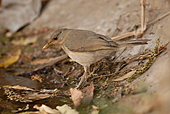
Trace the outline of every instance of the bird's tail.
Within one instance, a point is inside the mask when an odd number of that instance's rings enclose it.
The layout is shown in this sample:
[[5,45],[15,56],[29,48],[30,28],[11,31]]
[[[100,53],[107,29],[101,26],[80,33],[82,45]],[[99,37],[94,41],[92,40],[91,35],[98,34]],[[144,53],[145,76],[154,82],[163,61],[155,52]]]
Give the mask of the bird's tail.
[[143,39],[141,40],[136,40],[122,41],[117,41],[116,43],[120,44],[119,45],[119,47],[127,47],[137,45],[149,44],[147,42],[151,40],[147,39]]

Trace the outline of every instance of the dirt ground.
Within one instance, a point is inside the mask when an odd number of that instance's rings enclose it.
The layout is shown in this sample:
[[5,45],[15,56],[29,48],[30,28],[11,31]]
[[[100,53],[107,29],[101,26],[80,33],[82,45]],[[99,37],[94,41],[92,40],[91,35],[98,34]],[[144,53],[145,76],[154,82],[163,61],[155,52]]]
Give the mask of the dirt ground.
[[[5,30],[1,30],[0,35],[0,59],[4,61],[6,56],[13,56],[19,54],[19,59],[15,63],[4,68],[0,68],[0,98],[1,104],[6,104],[6,106],[0,104],[0,110],[3,114],[8,113],[22,112],[24,111],[23,107],[29,104],[30,108],[25,111],[36,111],[32,107],[36,104],[44,104],[52,108],[66,104],[74,109],[73,101],[70,98],[70,88],[74,88],[80,79],[79,77],[83,74],[83,70],[82,66],[68,58],[63,50],[59,47],[54,46],[46,50],[42,51],[42,47],[49,41],[51,33],[58,28],[63,27],[77,29],[83,29],[88,30],[111,37],[133,31],[140,22],[141,13],[140,0],[113,0],[97,0],[93,1],[89,0],[64,0],[60,1],[56,0],[48,0],[42,5],[42,9],[39,16],[33,21],[16,32],[10,35],[11,32]],[[86,107],[77,109],[78,113],[109,114],[166,114],[170,113],[170,69],[170,45],[165,46],[170,40],[170,34],[169,30],[170,26],[170,15],[148,26],[141,39],[149,39],[148,44],[137,46],[118,49],[116,55],[103,59],[100,61],[91,65],[91,71],[94,71],[94,75],[88,79],[87,86],[92,82],[94,83],[94,94],[91,103]],[[170,0],[146,0],[146,21],[148,23],[170,11]],[[139,71],[132,78],[123,78],[127,74],[135,70]],[[145,54],[149,57],[143,59],[135,60],[131,59]],[[22,39],[31,39],[29,43],[22,45],[25,40],[20,44],[17,43]],[[18,85],[28,88],[22,88],[22,90],[11,87]],[[64,59],[53,62],[54,58],[59,59],[55,57],[62,57]],[[130,37],[126,40],[137,39],[134,37]],[[18,111],[18,108],[22,108],[23,111]]]

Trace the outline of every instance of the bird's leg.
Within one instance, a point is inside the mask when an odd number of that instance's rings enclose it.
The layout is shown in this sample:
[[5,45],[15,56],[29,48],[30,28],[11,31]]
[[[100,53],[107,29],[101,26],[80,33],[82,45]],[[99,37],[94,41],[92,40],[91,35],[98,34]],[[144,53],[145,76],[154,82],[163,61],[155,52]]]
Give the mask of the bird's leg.
[[89,67],[91,66],[83,66],[84,68],[84,73],[81,77],[81,79],[79,83],[76,87],[77,89],[82,87],[86,82],[89,75]]

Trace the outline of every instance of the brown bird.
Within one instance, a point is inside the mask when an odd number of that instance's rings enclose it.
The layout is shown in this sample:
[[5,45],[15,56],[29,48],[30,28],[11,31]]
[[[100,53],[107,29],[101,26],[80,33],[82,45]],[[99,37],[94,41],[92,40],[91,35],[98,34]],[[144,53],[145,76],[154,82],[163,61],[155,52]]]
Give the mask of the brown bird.
[[147,44],[147,40],[137,40],[122,42],[115,42],[110,38],[106,36],[99,34],[96,33],[91,31],[86,30],[70,29],[63,28],[56,30],[52,35],[50,41],[42,48],[45,49],[52,45],[57,45],[62,47],[62,48],[67,54],[70,58],[80,64],[84,67],[84,73],[79,83],[76,88],[79,88],[87,79],[88,74],[89,76],[89,69],[90,65],[96,62],[105,57],[109,56],[111,53],[116,52],[116,49],[122,47],[137,45],[143,44]]

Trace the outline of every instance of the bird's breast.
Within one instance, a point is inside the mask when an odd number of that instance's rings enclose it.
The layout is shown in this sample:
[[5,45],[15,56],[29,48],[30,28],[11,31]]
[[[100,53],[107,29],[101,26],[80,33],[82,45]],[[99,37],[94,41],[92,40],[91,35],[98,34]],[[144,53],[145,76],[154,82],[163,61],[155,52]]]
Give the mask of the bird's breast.
[[80,52],[70,51],[64,44],[62,47],[63,49],[70,58],[80,64],[84,66],[88,66],[96,62],[105,57],[110,55],[114,50],[100,50],[92,52]]

